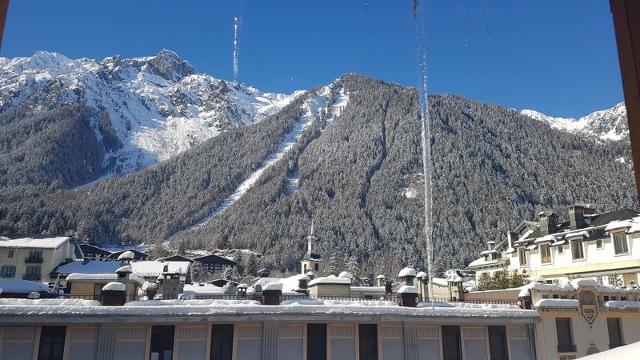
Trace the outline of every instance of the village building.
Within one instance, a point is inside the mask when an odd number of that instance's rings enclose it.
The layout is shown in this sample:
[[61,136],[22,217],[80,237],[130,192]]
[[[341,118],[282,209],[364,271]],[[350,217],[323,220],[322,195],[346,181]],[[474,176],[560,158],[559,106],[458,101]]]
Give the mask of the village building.
[[110,259],[112,252],[101,248],[97,246],[86,243],[78,244],[83,255],[82,258],[88,260],[99,260]]
[[53,238],[29,238],[9,239],[3,238],[0,242],[0,278],[5,279],[20,279],[34,281],[48,281],[50,272],[61,263],[74,260],[81,255],[73,239],[67,237],[57,237]]
[[326,262],[318,251],[318,238],[315,234],[315,230],[313,220],[312,222],[309,234],[307,237],[307,251],[301,263],[301,274],[306,274],[310,271],[316,274],[320,274],[325,273]]
[[623,285],[638,284],[640,269],[640,219],[638,211],[624,209],[597,214],[594,209],[587,206],[575,205],[568,208],[568,220],[561,222],[553,211],[540,212],[538,222],[524,221],[513,231],[508,233],[506,238],[497,244],[492,241],[488,242],[488,249],[482,252],[482,257],[469,264],[469,269],[476,271],[476,278],[480,281],[494,275],[496,271],[525,272],[532,276],[543,276],[548,282],[557,283],[563,279],[580,278],[592,278],[600,284]]

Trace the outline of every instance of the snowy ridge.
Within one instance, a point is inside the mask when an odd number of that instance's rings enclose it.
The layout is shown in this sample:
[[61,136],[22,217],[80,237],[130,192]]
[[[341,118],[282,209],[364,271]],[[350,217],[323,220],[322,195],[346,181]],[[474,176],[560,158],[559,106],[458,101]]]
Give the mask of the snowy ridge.
[[604,141],[617,141],[627,137],[629,133],[628,128],[626,114],[626,108],[624,103],[620,103],[609,109],[594,112],[579,119],[554,117],[543,114],[534,110],[523,109],[520,113],[534,119],[548,124],[553,128],[577,134],[583,134],[596,137]]
[[[335,119],[341,115],[348,102],[348,96],[342,87],[336,91],[334,89],[335,83],[323,87],[305,101],[302,107],[305,111],[289,133],[285,135],[283,140],[278,146],[275,152],[268,156],[262,163],[259,168],[249,175],[236,189],[233,193],[224,200],[222,204],[215,209],[205,218],[199,222],[183,230],[172,235],[167,239],[169,242],[177,236],[183,233],[198,229],[205,225],[216,216],[223,212],[238,200],[255,184],[265,171],[282,159],[300,139],[304,131],[319,117],[320,113],[324,110],[330,109],[330,116],[326,119],[326,123],[322,131],[326,130]],[[334,91],[338,94],[332,105],[330,102]],[[295,182],[297,187],[297,179]]]
[[67,105],[86,105],[97,113],[92,125],[99,140],[103,138],[98,129],[99,118],[106,116],[122,146],[116,149],[110,149],[104,161],[105,168],[111,173],[125,173],[138,170],[167,159],[232,127],[242,124],[253,124],[280,110],[302,92],[296,92],[290,95],[265,93],[243,84],[216,79],[208,75],[200,74],[187,62],[170,50],[162,50],[156,56],[134,58],[108,57],[101,61],[86,58],[73,60],[57,53],[37,52],[32,57],[0,58],[0,112],[13,108],[22,108],[32,113]]

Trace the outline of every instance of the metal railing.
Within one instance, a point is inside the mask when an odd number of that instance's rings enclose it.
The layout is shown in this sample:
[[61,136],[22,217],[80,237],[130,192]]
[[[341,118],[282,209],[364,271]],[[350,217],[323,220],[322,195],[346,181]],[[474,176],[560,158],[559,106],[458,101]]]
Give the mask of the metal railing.
[[41,274],[38,274],[28,273],[23,275],[23,279],[25,280],[40,281],[41,279]]

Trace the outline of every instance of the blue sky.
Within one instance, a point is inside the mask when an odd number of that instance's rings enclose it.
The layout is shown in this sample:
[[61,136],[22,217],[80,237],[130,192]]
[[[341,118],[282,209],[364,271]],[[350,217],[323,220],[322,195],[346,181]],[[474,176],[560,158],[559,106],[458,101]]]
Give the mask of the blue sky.
[[[154,54],[163,48],[173,49],[203,72],[225,79],[232,79],[233,16],[241,17],[239,80],[267,91],[289,92],[326,83],[346,72],[359,72],[388,81],[414,86],[418,82],[410,0],[280,0],[274,1],[243,0],[181,1],[154,0],[69,1],[11,0],[1,57],[27,56],[38,50],[56,51],[73,58],[84,57],[101,58],[115,54],[126,56],[142,56]],[[608,0],[429,0],[425,2],[430,91],[436,93],[456,93],[472,98],[516,108],[533,108],[555,116],[581,116],[596,110],[609,107],[623,100],[617,56]]]

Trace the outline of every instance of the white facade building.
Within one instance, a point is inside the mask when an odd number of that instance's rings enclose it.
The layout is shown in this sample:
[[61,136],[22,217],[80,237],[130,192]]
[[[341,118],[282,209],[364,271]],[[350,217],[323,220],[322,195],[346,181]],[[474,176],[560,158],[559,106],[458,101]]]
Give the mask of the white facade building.
[[506,269],[510,271],[525,271],[535,277],[542,277],[551,282],[557,282],[562,279],[582,277],[595,279],[599,284],[624,285],[637,285],[640,271],[640,218],[637,211],[624,209],[598,214],[592,209],[582,206],[572,206],[569,210],[569,220],[559,223],[557,215],[551,212],[540,212],[538,222],[523,222],[515,231],[508,234],[506,239],[498,244],[494,251],[485,253],[483,257],[471,263],[468,268],[475,270],[478,278],[489,276],[495,272]]

